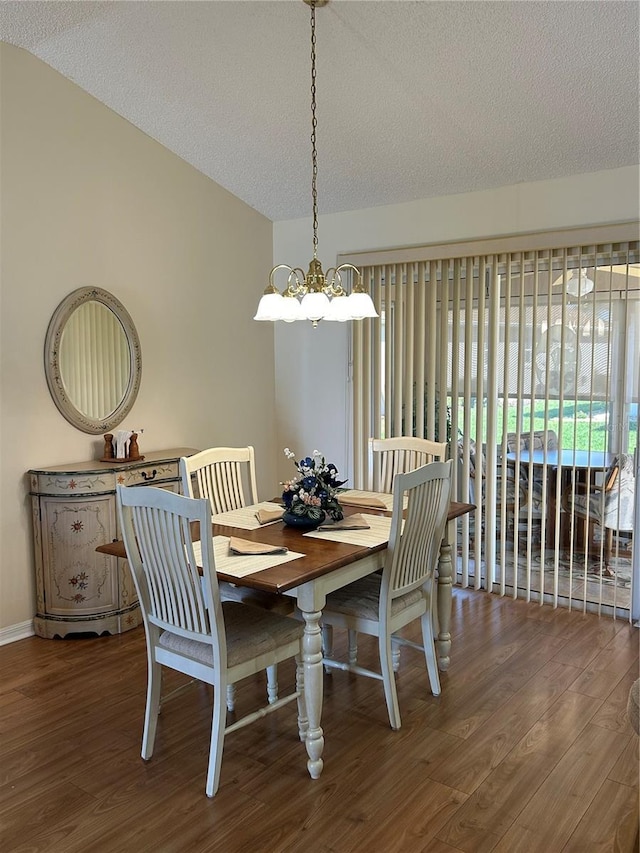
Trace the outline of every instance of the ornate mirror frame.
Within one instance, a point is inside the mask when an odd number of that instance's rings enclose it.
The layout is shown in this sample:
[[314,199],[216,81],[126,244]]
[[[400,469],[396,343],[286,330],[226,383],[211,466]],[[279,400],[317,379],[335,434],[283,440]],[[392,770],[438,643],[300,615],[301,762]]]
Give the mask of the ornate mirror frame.
[[[57,307],[50,321],[46,336],[44,353],[45,371],[48,386],[54,402],[61,413],[71,424],[81,431],[92,434],[100,434],[111,431],[126,417],[135,402],[139,389],[141,377],[141,351],[139,338],[131,317],[120,301],[108,291],[93,287],[84,287],[71,292]],[[69,397],[60,371],[59,356],[62,337],[69,318],[80,306],[91,301],[99,302],[111,311],[120,323],[126,338],[130,361],[129,381],[121,400],[108,415],[101,419],[96,419],[79,410]]]

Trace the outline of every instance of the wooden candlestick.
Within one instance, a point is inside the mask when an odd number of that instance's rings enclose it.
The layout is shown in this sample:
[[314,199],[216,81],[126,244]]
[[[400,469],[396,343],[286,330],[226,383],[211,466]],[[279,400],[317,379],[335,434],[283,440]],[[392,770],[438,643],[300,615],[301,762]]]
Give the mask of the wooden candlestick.
[[134,432],[131,436],[129,443],[129,449],[128,460],[133,461],[138,461],[140,458],[140,454],[138,444],[137,442],[138,434]]
[[103,459],[107,460],[115,458],[114,457],[113,438],[113,434],[104,434],[104,446]]

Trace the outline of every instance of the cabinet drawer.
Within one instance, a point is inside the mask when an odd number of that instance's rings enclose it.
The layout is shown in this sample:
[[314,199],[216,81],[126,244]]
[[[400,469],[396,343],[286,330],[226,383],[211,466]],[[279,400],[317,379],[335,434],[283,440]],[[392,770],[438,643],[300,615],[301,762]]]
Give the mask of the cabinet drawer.
[[71,472],[30,472],[30,488],[32,494],[51,495],[58,495],[62,497],[69,497],[85,495],[107,494],[115,491],[115,476],[112,470],[105,471]]
[[141,465],[138,467],[121,471],[117,475],[117,483],[120,485],[130,486],[149,485],[157,485],[171,481],[179,481],[179,464],[177,460],[168,462],[158,462]]

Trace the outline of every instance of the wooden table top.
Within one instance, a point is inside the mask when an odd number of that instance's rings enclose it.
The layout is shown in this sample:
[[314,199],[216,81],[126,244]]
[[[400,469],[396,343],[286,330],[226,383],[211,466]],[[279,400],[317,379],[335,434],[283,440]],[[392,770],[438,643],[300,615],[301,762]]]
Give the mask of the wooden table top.
[[[386,543],[372,548],[311,537],[304,537],[302,532],[278,522],[252,530],[224,526],[216,524],[212,525],[213,535],[234,536],[262,543],[286,546],[290,551],[303,552],[303,557],[246,576],[241,579],[218,572],[219,578],[240,585],[271,592],[283,593],[300,585],[372,554],[386,550]],[[117,540],[95,548],[97,552],[126,559],[126,552],[123,541]],[[451,502],[448,514],[448,522],[476,509],[472,504]],[[352,507],[345,507],[345,514],[364,511],[375,515],[375,510]],[[200,539],[197,527],[192,532],[194,539]],[[390,515],[381,511],[377,514]]]

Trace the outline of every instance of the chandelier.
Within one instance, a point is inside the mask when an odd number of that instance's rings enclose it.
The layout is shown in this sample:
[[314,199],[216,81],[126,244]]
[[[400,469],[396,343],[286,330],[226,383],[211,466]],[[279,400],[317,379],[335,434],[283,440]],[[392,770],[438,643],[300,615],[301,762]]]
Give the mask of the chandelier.
[[[313,256],[306,275],[302,269],[282,264],[276,265],[271,271],[268,284],[262,296],[254,319],[260,321],[282,321],[310,320],[315,328],[320,320],[340,321],[357,320],[378,316],[371,298],[364,288],[361,273],[354,265],[347,263],[328,269],[325,275],[317,255],[318,241],[317,185],[316,112],[316,54],[315,9],[325,5],[329,0],[303,0],[311,9],[311,120],[313,231]],[[275,276],[285,270],[286,283],[281,293],[275,285]],[[352,283],[351,292],[347,293],[346,284],[350,279]]]
[[565,288],[567,294],[576,298],[580,298],[587,295],[593,291],[594,287],[594,281],[587,277],[587,272],[583,269],[572,271],[572,276],[566,281]]
[[572,270],[569,278],[567,278],[564,272],[553,281],[552,287],[563,286],[567,295],[576,299],[586,296],[594,290],[595,285],[594,281],[587,276],[587,270],[582,268],[576,268]]

